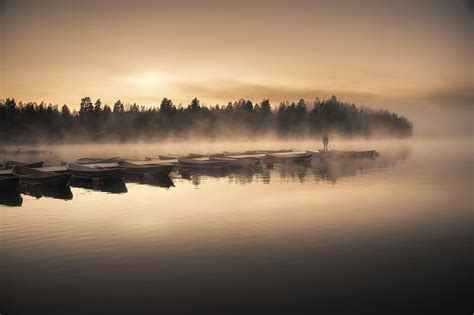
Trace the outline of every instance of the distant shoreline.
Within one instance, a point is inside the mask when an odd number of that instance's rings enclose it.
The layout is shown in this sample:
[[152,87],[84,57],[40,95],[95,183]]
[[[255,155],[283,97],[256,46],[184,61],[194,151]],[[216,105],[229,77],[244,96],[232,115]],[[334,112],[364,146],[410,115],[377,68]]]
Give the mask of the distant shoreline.
[[296,139],[308,137],[318,137],[326,133],[346,138],[360,137],[365,138],[376,138],[385,137],[406,138],[412,136],[413,125],[407,118],[385,110],[379,110],[357,106],[353,103],[341,102],[335,96],[322,100],[318,99],[309,104],[303,99],[295,103],[281,102],[278,108],[272,109],[268,98],[257,104],[244,99],[224,105],[202,106],[196,97],[187,107],[175,106],[170,99],[164,98],[159,107],[143,107],[136,104],[126,105],[118,100],[113,106],[103,105],[99,98],[94,104],[89,97],[82,98],[79,111],[71,111],[67,105],[61,106],[34,102],[24,103],[9,99],[0,102],[0,124],[5,127],[0,130],[0,142],[5,144],[20,143],[33,143],[46,140],[50,143],[99,141],[111,141],[124,142],[137,140],[178,139],[196,138],[205,139],[230,139],[242,137],[256,140],[270,136],[285,139]]

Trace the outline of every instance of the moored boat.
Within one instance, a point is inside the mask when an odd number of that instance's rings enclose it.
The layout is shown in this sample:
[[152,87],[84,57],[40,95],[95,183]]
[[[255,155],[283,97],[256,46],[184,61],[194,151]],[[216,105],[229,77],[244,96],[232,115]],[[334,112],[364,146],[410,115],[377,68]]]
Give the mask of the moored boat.
[[178,166],[185,168],[219,168],[231,166],[229,161],[223,161],[213,160],[209,158],[179,158],[178,161]]
[[208,156],[203,154],[189,153],[191,154],[183,155],[176,155],[172,154],[160,155],[158,156],[160,160],[173,160],[181,158],[201,158],[206,157]]
[[[263,154],[270,153],[287,153],[294,152],[293,149],[281,149],[277,150],[258,150],[254,151],[256,155],[257,154],[260,154],[265,153]],[[247,151],[250,152],[252,151]]]
[[76,178],[95,179],[108,180],[119,179],[123,179],[127,171],[123,168],[117,167],[103,168],[105,167],[90,167],[72,163],[66,165],[68,170],[72,175],[72,176]]
[[80,158],[76,160],[76,164],[90,164],[109,163],[118,163],[116,162],[120,161],[120,157],[103,158],[89,157],[83,157],[85,158]]
[[[161,160],[174,160],[176,159],[184,157],[181,155],[177,155],[167,154],[165,155],[160,155],[157,157]],[[153,159],[151,158],[146,158],[149,159]]]
[[365,151],[355,151],[354,153],[354,157],[373,157],[377,156],[377,154],[376,150],[369,150]]
[[25,163],[16,161],[8,161],[3,165],[3,169],[10,169],[17,165],[19,166],[23,166],[31,168],[39,168],[44,167],[45,162],[41,161],[29,163]]
[[71,175],[67,173],[59,174],[51,172],[40,171],[40,170],[17,165],[12,168],[12,173],[20,178],[19,184],[29,184],[46,186],[55,187],[59,187],[68,185]]
[[237,158],[225,156],[212,156],[208,159],[215,161],[221,161],[228,162],[229,166],[240,167],[248,167],[255,166],[259,164],[259,162],[257,159],[249,158]]
[[227,156],[231,156],[250,155],[254,155],[270,153],[286,153],[293,152],[293,149],[278,149],[276,150],[250,150],[239,152],[223,151],[222,155]]
[[298,152],[278,153],[265,153],[266,157],[271,158],[269,159],[284,160],[301,160],[308,159],[312,157],[312,153],[306,152],[307,151],[303,152]]
[[137,164],[129,162],[124,161],[120,161],[118,164],[119,167],[125,169],[128,174],[141,174],[158,175],[167,176],[172,170],[174,166],[170,164]]

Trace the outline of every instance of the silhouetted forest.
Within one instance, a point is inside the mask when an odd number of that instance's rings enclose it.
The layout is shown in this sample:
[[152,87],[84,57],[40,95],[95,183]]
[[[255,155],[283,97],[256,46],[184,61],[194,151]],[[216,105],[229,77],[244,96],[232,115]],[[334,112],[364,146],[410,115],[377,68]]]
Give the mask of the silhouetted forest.
[[164,98],[158,107],[146,107],[135,104],[124,105],[120,100],[111,106],[104,104],[98,98],[94,103],[89,96],[82,99],[78,111],[72,110],[66,105],[61,106],[34,102],[24,103],[9,99],[0,101],[0,131],[1,141],[5,143],[21,142],[32,142],[43,140],[54,142],[66,140],[107,140],[122,141],[142,139],[162,139],[170,137],[206,137],[210,138],[240,136],[258,137],[269,134],[276,134],[281,137],[296,137],[319,136],[323,133],[338,134],[346,136],[365,136],[390,135],[400,137],[410,136],[412,132],[412,124],[404,117],[385,110],[377,110],[364,107],[358,107],[354,104],[339,101],[334,96],[323,100],[317,99],[309,104],[302,99],[296,103],[282,102],[277,109],[272,109],[268,98],[257,104],[244,99],[225,105],[205,106],[195,97],[188,106],[176,106],[169,98]]

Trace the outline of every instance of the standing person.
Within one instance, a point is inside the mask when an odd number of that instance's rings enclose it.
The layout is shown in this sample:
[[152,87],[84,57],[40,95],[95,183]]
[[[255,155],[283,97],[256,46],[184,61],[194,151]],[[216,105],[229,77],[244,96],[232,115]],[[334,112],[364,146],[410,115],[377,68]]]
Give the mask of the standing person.
[[324,151],[328,151],[328,146],[329,140],[327,134],[325,134],[323,138]]

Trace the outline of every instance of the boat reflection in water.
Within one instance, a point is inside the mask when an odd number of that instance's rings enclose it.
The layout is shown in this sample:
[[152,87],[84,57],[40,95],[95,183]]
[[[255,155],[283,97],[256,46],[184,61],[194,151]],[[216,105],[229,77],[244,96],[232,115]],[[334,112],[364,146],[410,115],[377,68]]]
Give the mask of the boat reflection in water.
[[232,173],[231,169],[226,168],[222,167],[217,167],[215,168],[201,168],[203,169],[197,168],[180,168],[178,171],[179,176],[183,179],[187,180],[191,180],[194,186],[200,186],[202,178],[224,178],[230,176]]
[[335,183],[340,179],[346,177],[359,175],[368,172],[392,168],[400,161],[406,160],[411,152],[404,150],[375,157],[365,157],[343,158],[332,159],[330,158],[321,158],[286,160],[265,162],[260,165],[252,167],[241,168],[189,169],[179,169],[180,178],[193,181],[193,185],[198,186],[207,179],[216,178],[228,178],[230,182],[245,184],[251,183],[255,181],[262,182],[266,184],[270,183],[272,176],[279,176],[279,180],[288,181],[306,182],[311,177],[317,181],[327,181]]
[[[382,154],[377,157],[360,157],[339,159],[323,158],[316,158],[300,160],[280,160],[275,162],[267,161],[254,166],[234,168],[228,167],[202,168],[186,168],[182,167],[170,174],[172,176],[141,174],[127,174],[125,179],[88,179],[71,177],[70,186],[117,194],[122,194],[128,192],[125,182],[135,183],[166,188],[175,187],[172,177],[177,179],[188,180],[196,187],[207,181],[214,179],[223,179],[229,182],[243,185],[254,183],[270,184],[272,178],[284,182],[302,182],[310,181],[335,183],[340,179],[364,174],[394,167],[399,162],[409,158],[410,151],[405,150],[396,152]],[[0,199],[0,204],[11,206],[21,206],[23,201],[19,192],[38,198],[46,197],[67,200],[73,199],[73,195],[69,186],[57,187],[50,187],[42,185],[23,185],[19,184],[18,191],[1,192]]]
[[405,150],[391,153],[390,153],[376,157],[360,157],[348,159],[315,159],[311,160],[311,164],[316,180],[329,181],[334,183],[341,178],[360,175],[367,172],[388,169],[396,166],[398,162],[405,160],[409,157],[410,151]]
[[72,200],[73,196],[72,192],[69,186],[56,187],[52,186],[52,187],[47,186],[33,185],[19,185],[18,189],[21,193],[32,196],[38,199],[43,197],[54,198],[52,199]]
[[102,180],[94,180],[78,178],[73,177],[71,180],[70,185],[73,187],[83,188],[110,193],[117,194],[127,193],[128,191],[126,185],[122,179]]
[[158,175],[136,174],[127,174],[125,178],[125,182],[135,183],[148,185],[166,188],[175,187],[174,183],[171,178],[167,175]]
[[23,199],[21,195],[18,191],[1,191],[0,194],[0,205],[2,205],[12,207],[18,207],[22,205],[23,201]]

